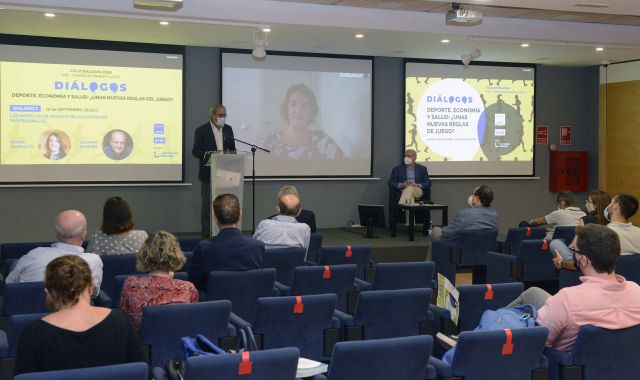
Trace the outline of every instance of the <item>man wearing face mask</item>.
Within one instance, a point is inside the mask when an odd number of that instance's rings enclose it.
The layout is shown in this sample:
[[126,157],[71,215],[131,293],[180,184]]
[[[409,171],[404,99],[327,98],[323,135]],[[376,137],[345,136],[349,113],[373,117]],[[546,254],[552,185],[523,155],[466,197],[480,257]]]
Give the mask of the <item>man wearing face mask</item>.
[[556,226],[577,226],[581,218],[587,215],[579,208],[575,206],[574,199],[571,191],[564,190],[557,193],[556,197],[557,205],[557,210],[555,210],[545,216],[529,221],[530,226],[538,226],[549,225],[550,227],[546,236],[547,241],[551,239],[553,235]]
[[201,233],[203,238],[208,238],[210,234],[210,225],[211,221],[210,208],[211,197],[210,184],[210,168],[204,165],[209,161],[211,153],[217,151],[230,151],[232,152],[236,150],[233,131],[230,125],[225,124],[227,114],[224,105],[220,104],[216,104],[210,108],[210,120],[206,123],[195,130],[194,143],[192,151],[193,156],[199,160],[199,168],[198,177],[201,182],[201,196],[202,200],[201,205]]
[[415,150],[411,149],[407,149],[404,154],[404,164],[393,168],[388,184],[393,189],[399,204],[409,204],[413,203],[423,195],[425,189],[430,188],[430,182],[427,168],[416,163],[417,154]]
[[583,275],[580,279],[582,284],[561,289],[556,295],[552,296],[540,288],[531,287],[509,305],[511,307],[526,304],[533,304],[538,310],[537,322],[550,330],[545,346],[569,352],[573,347],[581,327],[588,324],[607,329],[621,329],[640,324],[640,286],[615,273],[615,268],[620,252],[620,241],[618,235],[608,228],[597,224],[589,224],[584,226],[578,226],[571,247],[574,265]]
[[[488,186],[482,185],[475,188],[469,196],[467,200],[468,208],[460,210],[451,223],[443,227],[434,227],[431,236],[432,240],[441,239],[449,241],[455,241],[462,230],[475,230],[498,229],[498,216],[496,211],[490,208],[493,198],[493,190]],[[428,253],[427,260],[431,260],[431,246]]]

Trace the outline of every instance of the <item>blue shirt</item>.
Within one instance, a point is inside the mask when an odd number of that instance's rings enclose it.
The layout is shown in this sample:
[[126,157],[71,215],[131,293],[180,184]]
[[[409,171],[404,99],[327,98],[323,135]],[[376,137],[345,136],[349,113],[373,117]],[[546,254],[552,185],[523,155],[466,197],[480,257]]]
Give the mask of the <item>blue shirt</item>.
[[254,238],[264,242],[266,248],[303,247],[308,250],[310,237],[310,228],[307,224],[298,222],[295,217],[282,215],[278,215],[270,219],[262,220],[258,225],[254,234]]

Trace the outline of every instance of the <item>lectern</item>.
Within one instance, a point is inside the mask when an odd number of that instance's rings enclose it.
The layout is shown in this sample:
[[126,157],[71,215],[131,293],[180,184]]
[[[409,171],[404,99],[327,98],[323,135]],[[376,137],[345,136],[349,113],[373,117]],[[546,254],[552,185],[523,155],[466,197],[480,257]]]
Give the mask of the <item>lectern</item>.
[[211,219],[211,226],[210,235],[215,236],[219,232],[217,226],[214,222],[213,201],[217,195],[228,193],[236,195],[239,200],[241,210],[243,203],[244,173],[246,152],[224,152],[220,151],[211,153],[209,160],[205,165],[210,167],[211,173],[211,198],[209,203]]

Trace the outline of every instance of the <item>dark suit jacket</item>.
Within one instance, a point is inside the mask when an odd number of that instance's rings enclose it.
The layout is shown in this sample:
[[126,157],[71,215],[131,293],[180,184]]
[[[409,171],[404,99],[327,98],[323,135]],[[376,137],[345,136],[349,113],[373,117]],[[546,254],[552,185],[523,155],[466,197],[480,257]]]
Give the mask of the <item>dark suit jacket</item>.
[[[300,213],[296,218],[298,222],[307,224],[310,228],[310,233],[315,233],[316,231],[316,224],[315,215],[313,211],[302,209]],[[271,219],[277,215],[278,214],[275,214],[266,219]]]
[[[399,188],[399,185],[407,180],[407,174],[406,165],[402,164],[395,167],[393,169],[388,183],[391,188],[395,190],[396,195],[399,199],[400,194],[402,193],[402,189]],[[416,164],[414,168],[415,178],[415,182],[420,185],[423,190],[430,187],[430,182],[427,168],[422,165]]]
[[201,241],[194,251],[191,265],[189,271],[189,279],[198,289],[206,290],[209,271],[243,271],[262,268],[263,264],[263,256],[265,249],[264,243],[251,237],[245,236],[238,228],[224,228],[214,237]]
[[[206,161],[204,155],[205,157],[206,152],[218,150],[210,122],[209,121],[195,130],[194,143],[192,151],[193,156],[199,159],[199,168],[198,177],[200,181],[210,183],[210,168],[205,166]],[[225,124],[222,129],[223,141],[223,146],[222,150],[227,151],[234,151],[236,150],[233,131],[231,126]],[[208,159],[210,155],[206,154],[206,159]]]

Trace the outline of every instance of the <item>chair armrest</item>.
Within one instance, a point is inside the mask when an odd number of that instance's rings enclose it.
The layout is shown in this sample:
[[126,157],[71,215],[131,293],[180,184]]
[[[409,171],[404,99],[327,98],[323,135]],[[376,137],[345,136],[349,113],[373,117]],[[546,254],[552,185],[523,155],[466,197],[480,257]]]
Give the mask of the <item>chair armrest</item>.
[[517,260],[515,256],[489,251],[487,254],[487,268],[486,277],[487,283],[500,283],[513,282],[514,280],[511,276],[511,264]]
[[280,289],[275,286],[275,283],[274,286],[272,290],[272,295],[275,297],[277,297],[281,295]]
[[237,329],[243,329],[250,328],[251,324],[243,319],[232,312],[230,315],[230,321],[231,325]]
[[283,284],[276,281],[274,284],[274,288],[275,290],[276,288],[280,295],[284,296],[288,296],[291,295],[291,288]]
[[439,359],[433,357],[429,357],[428,365],[432,366],[435,368],[436,372],[439,377],[452,377],[452,366],[445,362]]
[[315,266],[319,265],[319,264],[313,261],[309,260],[305,260],[304,264],[308,266]]
[[354,322],[354,318],[350,315],[339,310],[334,310],[334,318],[337,318],[340,324],[340,326],[353,326]]
[[153,378],[155,380],[169,380],[169,378],[166,373],[164,369],[159,367],[155,367],[152,372]]
[[339,318],[337,318],[334,314],[334,317],[332,317],[331,325],[331,329],[332,328],[336,329],[341,327],[341,322]]
[[0,331],[0,358],[3,358],[8,357],[9,349],[8,343],[8,339],[7,335],[5,331]]
[[435,367],[430,364],[427,365],[426,376],[426,380],[436,380],[437,378],[437,372],[435,368]]
[[358,278],[355,279],[354,288],[358,291],[364,291],[371,290],[372,288],[372,283],[370,282],[365,281]]

